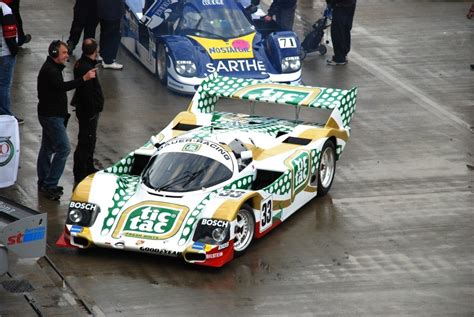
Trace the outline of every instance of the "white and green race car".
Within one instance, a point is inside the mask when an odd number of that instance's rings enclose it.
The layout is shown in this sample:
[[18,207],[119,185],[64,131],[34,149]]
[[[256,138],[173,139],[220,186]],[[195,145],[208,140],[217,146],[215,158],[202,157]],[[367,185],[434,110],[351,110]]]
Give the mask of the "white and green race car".
[[[143,146],[132,152],[112,166],[89,176],[76,187],[70,204],[64,232],[57,245],[84,248],[94,246],[128,250],[170,256],[182,256],[186,262],[202,265],[219,267],[246,251],[254,239],[262,237],[316,196],[326,195],[332,185],[338,160],[350,135],[349,124],[355,111],[357,88],[346,90],[287,85],[213,75],[202,83],[192,100],[187,111],[179,113],[168,126]],[[331,114],[325,124],[310,123],[299,120],[289,120],[245,114],[216,111],[215,106],[220,98],[240,99],[255,102],[285,104],[296,107],[321,108],[330,110]]]

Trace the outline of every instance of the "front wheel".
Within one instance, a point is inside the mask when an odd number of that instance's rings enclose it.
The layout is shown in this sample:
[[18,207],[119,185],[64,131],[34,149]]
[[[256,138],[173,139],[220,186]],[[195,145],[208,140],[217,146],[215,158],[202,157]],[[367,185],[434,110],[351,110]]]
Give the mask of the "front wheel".
[[252,208],[245,203],[241,208],[237,214],[237,222],[234,229],[234,247],[235,257],[242,255],[247,249],[253,241],[255,229],[255,222],[252,210]]
[[332,140],[327,140],[322,149],[321,157],[319,166],[318,171],[318,178],[317,195],[320,197],[326,195],[329,191],[332,185],[335,174],[336,168],[336,155],[335,146]]
[[167,84],[168,74],[167,72],[168,62],[167,63],[168,58],[164,44],[160,43],[158,47],[157,56],[157,75],[162,84],[166,85]]

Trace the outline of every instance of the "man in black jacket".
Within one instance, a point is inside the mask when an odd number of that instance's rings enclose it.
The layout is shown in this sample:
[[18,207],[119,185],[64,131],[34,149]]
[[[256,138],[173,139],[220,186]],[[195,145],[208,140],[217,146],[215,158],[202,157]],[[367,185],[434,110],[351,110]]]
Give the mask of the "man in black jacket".
[[263,18],[267,22],[271,21],[273,16],[275,16],[275,20],[282,30],[291,31],[293,27],[297,0],[273,0],[273,1],[268,11],[268,14]]
[[81,77],[74,80],[65,82],[62,74],[65,64],[69,57],[67,44],[61,41],[57,40],[51,43],[48,49],[49,54],[39,73],[37,83],[38,97],[39,101],[38,106],[38,115],[39,121],[42,127],[42,138],[37,163],[38,185],[41,192],[45,193],[46,197],[52,200],[58,200],[62,194],[62,187],[57,185],[64,170],[65,164],[70,151],[70,146],[66,130],[67,121],[69,117],[67,106],[67,97],[66,92],[83,85],[85,81],[95,78],[95,69],[91,70]]
[[351,44],[351,32],[353,21],[356,5],[356,0],[327,0],[327,4],[332,7],[333,11],[332,15],[331,32],[331,37],[333,45],[334,55],[331,60],[327,60],[327,64],[332,66],[339,65],[347,65],[347,56],[350,50]]
[[[74,156],[74,164],[73,171],[75,185],[88,175],[97,171],[94,166],[93,161],[93,157],[96,141],[96,134],[100,113],[103,109],[104,99],[100,83],[97,77],[76,88],[72,103],[76,108],[76,113],[79,123],[78,141]],[[82,49],[82,57],[75,63],[74,74],[74,78],[80,78],[95,67],[98,50],[97,42],[91,38],[83,40]]]
[[103,63],[102,64],[103,68],[108,69],[121,70],[124,66],[116,62],[117,55],[121,39],[121,31],[120,26],[122,17],[125,13],[125,6],[123,0],[97,0],[97,12],[100,23],[100,41],[101,55],[103,59]]

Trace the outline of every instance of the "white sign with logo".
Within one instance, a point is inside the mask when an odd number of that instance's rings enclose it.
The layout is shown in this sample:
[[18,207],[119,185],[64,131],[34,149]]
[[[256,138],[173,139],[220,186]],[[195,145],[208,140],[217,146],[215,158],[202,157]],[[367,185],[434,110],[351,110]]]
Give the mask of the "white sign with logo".
[[13,185],[17,179],[18,165],[19,165],[20,145],[18,122],[13,116],[5,115],[0,115],[0,188],[7,187]]

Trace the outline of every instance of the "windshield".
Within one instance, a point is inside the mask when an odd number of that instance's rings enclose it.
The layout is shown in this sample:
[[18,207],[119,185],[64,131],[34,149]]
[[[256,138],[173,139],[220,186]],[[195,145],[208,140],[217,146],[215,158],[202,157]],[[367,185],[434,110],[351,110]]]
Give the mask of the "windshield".
[[143,174],[143,182],[149,187],[159,191],[180,192],[185,192],[194,191],[214,186],[231,178],[232,174],[231,170],[221,163],[208,157],[199,155],[179,152],[168,152],[157,155]]
[[237,8],[215,7],[210,8],[199,11],[193,4],[186,4],[183,9],[182,15],[177,28],[177,32],[204,37],[215,38],[233,38],[242,36],[250,33],[254,31],[254,29],[242,11]]

